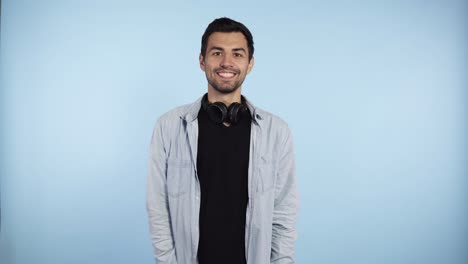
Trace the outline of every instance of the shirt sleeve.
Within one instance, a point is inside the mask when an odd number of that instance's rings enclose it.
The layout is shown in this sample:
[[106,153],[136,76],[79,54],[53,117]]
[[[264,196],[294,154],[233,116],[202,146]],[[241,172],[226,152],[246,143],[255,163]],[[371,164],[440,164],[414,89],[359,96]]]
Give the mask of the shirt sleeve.
[[279,162],[278,173],[275,188],[275,197],[273,213],[272,230],[271,261],[272,264],[290,264],[295,263],[295,254],[294,245],[297,238],[297,232],[295,226],[299,208],[299,202],[297,190],[296,173],[294,151],[292,136],[288,127],[287,129],[285,139],[283,144],[284,148],[279,158]]
[[170,218],[168,203],[166,181],[166,169],[167,157],[164,144],[162,125],[159,119],[154,129],[150,147],[150,154],[148,168],[146,206],[149,219],[149,226],[151,239],[154,255],[158,264],[177,264],[174,242]]

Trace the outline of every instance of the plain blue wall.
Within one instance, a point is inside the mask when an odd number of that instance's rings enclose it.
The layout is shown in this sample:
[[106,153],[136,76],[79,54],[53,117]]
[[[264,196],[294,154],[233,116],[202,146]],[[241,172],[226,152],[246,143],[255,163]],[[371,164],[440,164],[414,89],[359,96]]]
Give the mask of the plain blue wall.
[[301,206],[298,228],[297,263],[349,264],[457,264],[468,263],[467,106],[467,7],[464,1],[236,1],[229,2],[211,1],[94,1],[21,1],[3,0],[1,13],[1,209],[0,264],[153,263],[145,206],[146,167],[149,141],[156,118],[171,108],[194,100],[207,90],[205,77],[198,65],[200,38],[207,24],[217,17],[228,16],[245,23],[254,33],[256,65],[244,84],[243,91],[256,105],[275,113],[289,122],[295,139]]

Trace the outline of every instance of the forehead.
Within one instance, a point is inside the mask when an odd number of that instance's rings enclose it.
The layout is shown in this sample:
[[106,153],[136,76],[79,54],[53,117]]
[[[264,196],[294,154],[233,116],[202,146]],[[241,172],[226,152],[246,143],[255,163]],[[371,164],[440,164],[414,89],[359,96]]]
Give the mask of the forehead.
[[242,33],[238,32],[231,32],[227,33],[221,32],[214,32],[209,36],[207,45],[208,49],[213,46],[227,48],[242,48],[247,49],[247,41],[245,37]]

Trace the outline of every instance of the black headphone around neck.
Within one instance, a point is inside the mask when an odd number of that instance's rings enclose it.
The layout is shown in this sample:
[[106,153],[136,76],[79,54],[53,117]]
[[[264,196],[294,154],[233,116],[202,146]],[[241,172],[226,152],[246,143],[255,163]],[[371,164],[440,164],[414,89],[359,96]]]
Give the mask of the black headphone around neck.
[[220,102],[216,102],[212,103],[208,101],[208,94],[205,94],[202,99],[202,106],[205,111],[207,111],[208,115],[212,121],[218,124],[222,124],[224,122],[228,122],[232,124],[236,124],[240,120],[244,113],[249,112],[245,102],[245,98],[241,95],[241,103],[236,103],[238,102],[231,103],[228,108],[224,103]]

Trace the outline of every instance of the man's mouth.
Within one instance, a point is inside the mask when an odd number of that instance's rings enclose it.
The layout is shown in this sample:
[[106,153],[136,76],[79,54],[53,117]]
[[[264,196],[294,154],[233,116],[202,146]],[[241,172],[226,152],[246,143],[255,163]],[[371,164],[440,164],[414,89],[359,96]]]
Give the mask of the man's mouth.
[[236,72],[221,70],[223,71],[217,71],[216,74],[222,78],[225,79],[230,79],[236,76],[237,74]]

